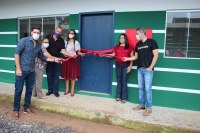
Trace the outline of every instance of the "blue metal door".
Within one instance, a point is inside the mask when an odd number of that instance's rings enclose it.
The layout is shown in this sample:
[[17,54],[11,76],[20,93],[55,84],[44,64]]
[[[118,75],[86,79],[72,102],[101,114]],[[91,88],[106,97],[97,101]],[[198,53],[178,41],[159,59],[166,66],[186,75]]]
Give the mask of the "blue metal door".
[[[114,30],[114,13],[112,12],[102,12],[100,13],[81,13],[80,16],[80,39],[81,47],[86,49],[93,50],[101,50],[113,48],[113,42],[114,36],[113,38]],[[79,79],[78,88],[80,90],[88,91],[93,92],[105,93],[109,94],[111,93],[112,83],[112,66],[113,64],[112,59],[97,57],[93,55],[86,55],[83,60],[80,61],[81,74],[81,78]]]

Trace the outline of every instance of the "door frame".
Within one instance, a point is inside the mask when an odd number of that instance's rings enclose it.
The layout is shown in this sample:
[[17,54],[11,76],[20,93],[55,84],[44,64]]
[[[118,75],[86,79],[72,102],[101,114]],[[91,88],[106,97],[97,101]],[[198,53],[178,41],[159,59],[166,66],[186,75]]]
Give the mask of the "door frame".
[[[87,12],[80,12],[79,15],[79,40],[80,44],[82,43],[81,39],[82,29],[81,31],[82,27],[82,21],[81,21],[83,16],[92,15],[100,15],[107,14],[111,14],[113,18],[113,25],[112,30],[113,28],[112,39],[112,45],[114,48],[114,38],[115,22],[115,11],[113,10],[111,11],[103,11]],[[88,91],[89,93],[93,93],[107,95],[112,95],[112,90],[113,74],[113,60],[110,67],[111,71],[111,77],[110,75],[111,79],[110,80],[111,82],[109,86],[109,93],[103,93]],[[80,91],[81,91],[79,87],[78,87],[80,83],[78,83],[77,90]]]

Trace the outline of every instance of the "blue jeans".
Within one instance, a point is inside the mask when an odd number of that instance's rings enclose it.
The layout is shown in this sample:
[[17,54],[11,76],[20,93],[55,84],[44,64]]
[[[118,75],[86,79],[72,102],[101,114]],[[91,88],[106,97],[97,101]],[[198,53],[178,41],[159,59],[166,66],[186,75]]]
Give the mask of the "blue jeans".
[[60,68],[61,68],[59,63],[52,62],[48,62],[47,65],[46,72],[47,76],[48,88],[48,92],[50,92],[54,93],[54,94],[59,92],[59,84]]
[[24,82],[25,80],[26,88],[24,103],[24,108],[25,110],[30,108],[31,101],[32,91],[33,87],[35,83],[35,72],[23,71],[22,72],[22,76],[18,76],[16,75],[15,87],[14,102],[14,111],[18,111],[20,110],[20,106],[21,96],[23,90]]
[[[151,108],[152,106],[152,83],[153,75],[153,71],[147,71],[147,69],[145,68],[138,68],[138,78],[139,94],[139,104],[143,106],[146,106],[146,108]],[[146,103],[145,105],[145,101],[146,99]]]
[[126,100],[128,99],[128,95],[127,82],[127,69],[129,65],[129,63],[120,63],[116,62],[116,66],[117,80],[117,87],[116,98],[118,98],[122,100]]

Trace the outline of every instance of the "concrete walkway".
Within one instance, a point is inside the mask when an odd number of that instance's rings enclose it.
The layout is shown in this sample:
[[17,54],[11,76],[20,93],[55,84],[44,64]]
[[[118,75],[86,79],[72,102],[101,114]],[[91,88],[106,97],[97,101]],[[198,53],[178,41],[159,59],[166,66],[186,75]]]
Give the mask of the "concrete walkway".
[[[131,107],[137,106],[136,104],[130,103],[121,104],[121,102],[115,102],[115,100],[110,98],[104,98],[91,96],[81,95],[76,94],[74,97],[64,95],[63,92],[60,92],[60,97],[58,98],[53,95],[50,96],[45,99],[39,99],[32,97],[32,106],[35,108],[42,109],[44,110],[71,116],[90,120],[110,124],[122,126],[135,129],[140,131],[161,132],[200,132],[200,112],[196,111],[184,110],[169,108],[153,106],[153,113],[149,116],[143,116],[144,110],[138,111],[133,111]],[[14,88],[14,84],[9,84],[0,82],[0,100],[2,101],[13,102]],[[43,90],[44,94],[47,90]]]

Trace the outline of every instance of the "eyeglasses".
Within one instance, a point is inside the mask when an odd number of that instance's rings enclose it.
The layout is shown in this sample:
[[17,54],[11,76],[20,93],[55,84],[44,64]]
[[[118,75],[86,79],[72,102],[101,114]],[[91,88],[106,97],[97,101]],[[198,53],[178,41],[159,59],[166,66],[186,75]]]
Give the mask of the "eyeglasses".
[[45,43],[50,43],[48,42],[42,42]]

